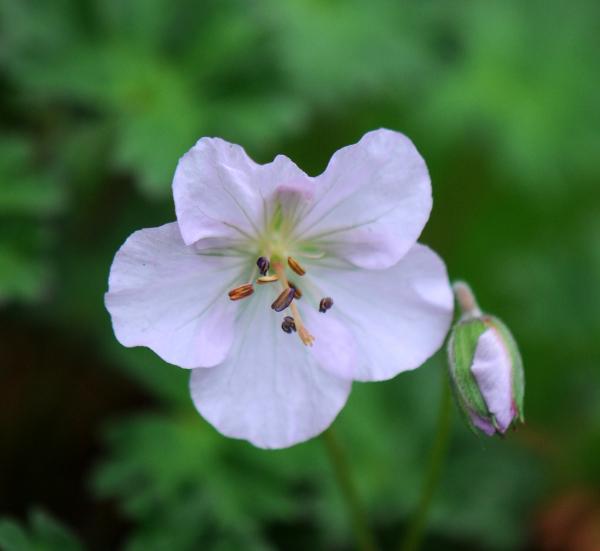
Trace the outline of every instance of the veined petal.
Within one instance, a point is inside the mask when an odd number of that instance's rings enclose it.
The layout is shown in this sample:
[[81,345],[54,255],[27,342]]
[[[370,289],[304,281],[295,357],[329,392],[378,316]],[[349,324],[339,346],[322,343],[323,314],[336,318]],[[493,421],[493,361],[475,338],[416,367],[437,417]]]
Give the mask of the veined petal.
[[478,339],[471,369],[473,375],[489,410],[494,416],[501,432],[506,432],[516,414],[516,410],[513,399],[512,386],[512,362],[508,351],[501,337],[494,328],[489,328]]
[[236,305],[228,299],[227,291],[242,281],[243,260],[239,257],[205,253],[184,244],[177,223],[170,223],[160,227],[140,230],[131,235],[118,251],[112,265],[109,278],[109,289],[105,296],[105,304],[111,315],[115,336],[125,346],[147,346],[167,362],[186,368],[209,367],[221,362],[229,350],[233,340]]
[[424,160],[409,139],[401,133],[383,129],[366,133],[358,143],[341,149],[334,154],[325,172],[315,179],[315,197],[312,205],[306,208],[296,230],[297,236],[303,240],[317,242],[320,248],[349,261],[357,266],[370,269],[382,269],[394,265],[416,242],[429,216],[432,203],[430,179]]
[[227,358],[223,363],[209,370],[193,370],[190,383],[193,401],[200,414],[225,436],[247,440],[260,448],[284,448],[309,439],[326,429],[332,422],[347,400],[352,381],[342,379],[321,368],[310,348],[303,345],[295,334],[285,335],[280,328],[281,316],[270,310],[269,304],[274,299],[268,288],[258,288],[239,316],[237,330],[240,335]]
[[[349,267],[343,268],[334,264],[328,268],[323,262],[311,264],[308,270],[312,281],[318,285],[323,295],[333,297],[335,302],[333,308],[321,316],[335,318],[346,326],[354,338],[356,345],[356,361],[330,364],[325,367],[337,375],[363,381],[386,380],[401,372],[419,367],[441,347],[449,329],[453,311],[453,297],[445,266],[437,254],[425,246],[417,244],[395,265],[385,270],[368,270]],[[319,337],[317,332],[315,344]]]
[[185,244],[197,243],[202,247],[204,239],[215,238],[223,240],[256,239],[263,233],[273,211],[274,193],[279,186],[310,191],[312,187],[310,179],[287,157],[280,155],[270,163],[263,165],[258,164],[249,157],[241,146],[230,143],[218,138],[202,138],[180,159],[173,179],[173,191],[177,218]]

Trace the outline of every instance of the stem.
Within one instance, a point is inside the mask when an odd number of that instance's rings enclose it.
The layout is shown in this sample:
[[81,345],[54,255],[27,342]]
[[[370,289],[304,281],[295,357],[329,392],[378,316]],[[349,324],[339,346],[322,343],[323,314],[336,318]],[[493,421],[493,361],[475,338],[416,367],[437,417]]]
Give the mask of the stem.
[[357,490],[353,482],[348,464],[344,455],[343,450],[331,426],[323,435],[323,439],[336,477],[336,480],[349,512],[352,526],[356,537],[358,548],[362,551],[376,551],[375,539],[369,528],[365,513],[360,501]]
[[437,488],[446,454],[450,433],[451,407],[451,394],[449,382],[445,376],[443,378],[435,439],[432,445],[428,468],[424,479],[418,506],[400,547],[400,551],[417,551],[421,543],[430,507]]

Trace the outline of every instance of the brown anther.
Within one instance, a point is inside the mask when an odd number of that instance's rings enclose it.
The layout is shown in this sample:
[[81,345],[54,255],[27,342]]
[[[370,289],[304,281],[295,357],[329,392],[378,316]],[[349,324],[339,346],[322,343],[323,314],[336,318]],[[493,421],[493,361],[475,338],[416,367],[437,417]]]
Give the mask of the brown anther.
[[302,293],[298,287],[291,281],[288,280],[288,283],[289,287],[295,290],[295,293],[294,298],[297,300],[301,298],[302,297]]
[[260,285],[271,283],[276,281],[280,278],[276,275],[274,274],[272,275],[261,276],[257,278],[256,283]]
[[300,276],[304,276],[306,272],[302,266],[292,257],[288,257],[287,260],[289,266],[294,272]]
[[319,312],[324,313],[330,309],[333,305],[333,299],[330,297],[326,297],[322,299],[321,300],[319,304]]
[[231,290],[228,294],[229,298],[233,301],[239,300],[248,297],[254,293],[253,285],[249,283],[243,284]]
[[294,318],[290,316],[286,316],[283,320],[281,327],[284,332],[288,334],[293,333],[291,332],[296,332],[296,327],[295,323]]
[[294,297],[295,291],[294,289],[287,287],[280,294],[274,302],[272,303],[271,308],[277,312],[281,312],[291,304]]

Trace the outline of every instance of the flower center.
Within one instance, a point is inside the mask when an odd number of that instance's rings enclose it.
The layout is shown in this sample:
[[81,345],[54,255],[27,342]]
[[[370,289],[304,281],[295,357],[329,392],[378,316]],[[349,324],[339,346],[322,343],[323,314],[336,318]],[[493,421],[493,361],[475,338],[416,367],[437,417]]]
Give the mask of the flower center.
[[[302,297],[302,292],[299,285],[290,281],[283,260],[277,256],[272,256],[273,262],[264,256],[260,256],[255,263],[260,274],[255,280],[240,285],[229,291],[228,295],[231,300],[236,301],[251,296],[254,292],[254,284],[263,285],[278,282],[282,289],[270,306],[275,312],[281,312],[289,308],[292,316],[285,316],[281,328],[286,333],[297,332],[304,345],[311,346],[315,339],[302,320],[296,301]],[[287,256],[287,267],[299,276],[303,276],[307,273],[304,268],[295,258]],[[333,305],[333,300],[329,297],[324,297],[319,301],[318,308],[319,312],[326,313]]]
[[[256,243],[257,248],[265,254],[256,260],[256,266],[249,281],[236,287],[229,292],[229,298],[235,301],[250,297],[254,292],[254,285],[266,285],[277,282],[281,290],[274,298],[271,308],[276,312],[283,312],[288,309],[291,315],[286,315],[281,325],[283,332],[289,334],[296,332],[304,345],[311,346],[315,339],[303,321],[296,302],[303,296],[302,283],[291,281],[288,275],[301,278],[306,274],[306,270],[297,259],[289,254],[294,250],[299,250],[294,244],[293,231],[294,223],[289,216],[284,216],[283,211],[279,203],[265,228],[265,232],[259,237]],[[319,312],[324,313],[332,307],[334,301],[329,297],[324,297],[315,305]],[[301,256],[309,258],[319,258],[325,255],[312,249],[305,251],[308,247],[304,244],[300,248]]]

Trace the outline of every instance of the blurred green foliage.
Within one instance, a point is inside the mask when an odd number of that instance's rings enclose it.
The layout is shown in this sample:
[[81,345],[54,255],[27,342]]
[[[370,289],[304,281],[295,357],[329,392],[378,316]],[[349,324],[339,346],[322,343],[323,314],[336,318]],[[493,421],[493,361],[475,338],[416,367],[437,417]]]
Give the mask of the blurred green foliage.
[[33,551],[37,550],[50,551],[80,551],[84,548],[79,541],[63,526],[47,514],[39,510],[34,510],[29,519],[29,531],[25,530],[19,523],[8,519],[0,520],[0,546],[5,551]]
[[[598,487],[600,451],[600,204],[598,152],[600,148],[599,2],[589,1],[393,2],[266,0],[261,2],[136,0],[3,0],[0,11],[0,320],[58,329],[68,343],[79,338],[110,373],[123,374],[148,395],[150,406],[110,417],[91,438],[104,445],[86,478],[97,503],[112,503],[120,523],[119,545],[128,550],[343,549],[351,547],[351,530],[319,440],[278,452],[265,452],[220,436],[195,414],[187,392],[187,373],[164,364],[149,351],[123,349],[114,339],[102,298],[113,253],[132,231],[174,220],[169,184],[178,159],[201,136],[216,135],[243,145],[261,163],[282,151],[313,175],[323,170],[332,152],[380,125],[409,134],[428,162],[434,185],[434,213],[422,239],[445,257],[451,276],[470,280],[483,306],[506,321],[521,344],[527,376],[526,429],[504,441],[477,441],[457,423],[445,475],[430,521],[431,549],[521,549],[530,539],[533,514],[546,494],[577,483]],[[391,549],[416,502],[433,427],[443,361],[443,353],[422,369],[381,384],[358,385],[336,424],[379,537]],[[28,530],[7,519],[0,524],[0,545],[8,551],[79,549],[78,541],[45,514],[33,513]],[[84,524],[72,527],[91,549],[107,549],[109,540],[90,533]],[[68,376],[55,383],[69,388]],[[101,369],[93,362],[81,369]]]

